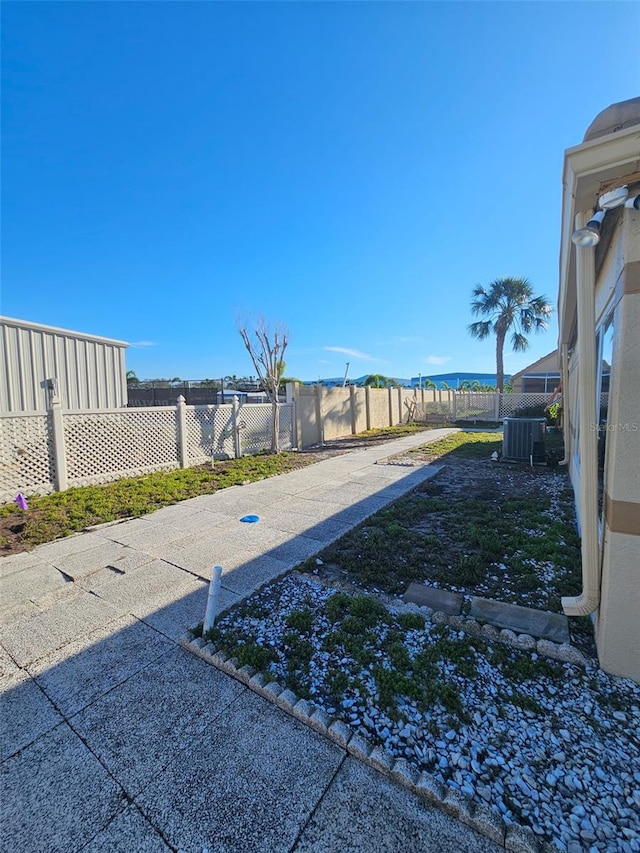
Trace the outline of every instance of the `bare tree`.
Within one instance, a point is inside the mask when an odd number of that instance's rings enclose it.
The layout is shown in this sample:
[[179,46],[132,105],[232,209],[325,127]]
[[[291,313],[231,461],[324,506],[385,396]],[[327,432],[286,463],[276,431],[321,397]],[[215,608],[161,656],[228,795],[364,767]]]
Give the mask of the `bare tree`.
[[251,358],[261,384],[273,406],[272,429],[272,452],[279,453],[279,408],[278,395],[281,378],[285,367],[284,356],[288,342],[288,331],[283,325],[270,330],[262,317],[257,319],[255,329],[250,331],[248,322],[238,323],[238,331]]

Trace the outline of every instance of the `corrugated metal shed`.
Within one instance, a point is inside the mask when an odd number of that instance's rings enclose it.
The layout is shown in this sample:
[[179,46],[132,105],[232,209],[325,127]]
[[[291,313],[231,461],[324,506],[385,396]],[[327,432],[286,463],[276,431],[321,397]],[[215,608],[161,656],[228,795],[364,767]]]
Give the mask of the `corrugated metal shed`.
[[127,397],[125,357],[126,342],[0,316],[0,412],[46,411],[48,395],[45,385],[48,379],[56,378],[63,409],[89,410],[126,407]]

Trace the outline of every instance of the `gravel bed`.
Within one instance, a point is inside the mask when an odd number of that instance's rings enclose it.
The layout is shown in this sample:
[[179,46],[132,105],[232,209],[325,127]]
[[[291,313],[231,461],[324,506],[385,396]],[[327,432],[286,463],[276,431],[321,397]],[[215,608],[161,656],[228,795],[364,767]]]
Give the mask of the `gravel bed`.
[[[213,645],[227,650],[280,683],[396,758],[403,758],[414,771],[428,771],[444,785],[499,814],[505,826],[523,825],[559,851],[618,851],[640,853],[640,686],[628,680],[609,676],[587,661],[587,666],[552,661],[535,651],[505,645],[493,629],[484,635],[463,630],[464,620],[452,620],[381,596],[373,600],[379,609],[363,604],[363,623],[350,610],[337,617],[335,604],[347,598],[323,578],[293,573],[261,591],[221,619],[212,636]],[[426,656],[428,662],[416,677],[417,665]]]

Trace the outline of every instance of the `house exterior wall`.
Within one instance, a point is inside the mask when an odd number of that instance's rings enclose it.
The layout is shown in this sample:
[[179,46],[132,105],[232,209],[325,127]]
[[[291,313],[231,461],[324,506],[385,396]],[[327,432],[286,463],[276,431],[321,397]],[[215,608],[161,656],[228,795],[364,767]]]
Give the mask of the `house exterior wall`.
[[4,317],[0,317],[0,412],[43,412],[47,410],[48,396],[45,380],[56,379],[59,394],[64,409],[87,410],[124,407],[127,402],[125,355],[127,343]]
[[[640,332],[640,214],[630,215],[625,220],[620,242],[625,246],[624,256],[626,260],[615,283],[613,326],[614,330],[612,367],[606,438],[602,532],[601,600],[595,623],[596,639],[602,667],[615,674],[629,676],[640,682]],[[612,282],[610,278],[599,281],[600,289],[612,290]]]
[[[599,530],[600,552],[600,602],[594,617],[594,628],[600,663],[606,671],[640,681],[640,332],[640,212],[625,209],[620,214],[604,257],[599,258],[594,296],[595,334],[603,333],[606,323],[613,322],[613,341],[606,427],[606,448],[604,466],[602,511]],[[577,495],[580,489],[581,468],[589,462],[579,458],[578,434],[583,429],[598,430],[598,412],[589,423],[578,423],[578,364],[581,342],[577,338],[570,345],[568,400],[571,453],[569,463],[570,479]]]

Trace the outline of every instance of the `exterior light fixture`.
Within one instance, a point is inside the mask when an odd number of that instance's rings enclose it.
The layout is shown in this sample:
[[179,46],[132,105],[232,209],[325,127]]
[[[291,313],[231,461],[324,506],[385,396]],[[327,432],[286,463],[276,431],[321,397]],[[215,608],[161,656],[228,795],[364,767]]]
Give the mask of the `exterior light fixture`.
[[583,248],[592,247],[598,244],[600,239],[600,235],[601,225],[607,210],[602,210],[595,213],[589,222],[582,228],[574,231],[571,238],[573,243],[577,246]]
[[601,210],[608,210],[616,208],[623,205],[627,201],[628,195],[628,187],[625,185],[603,194],[599,199],[598,205]]
[[640,195],[638,195],[633,198],[628,199],[624,204],[625,208],[629,208],[637,210],[640,210]]

